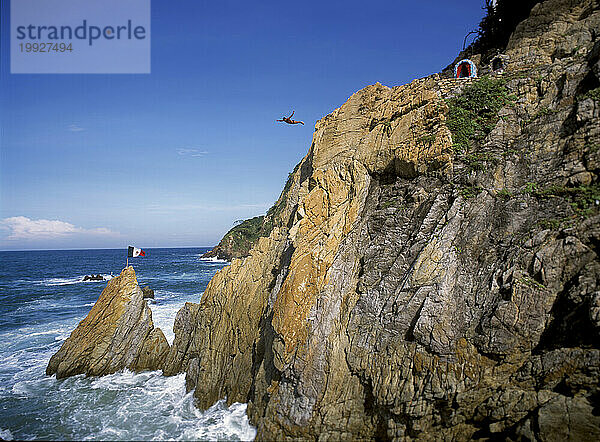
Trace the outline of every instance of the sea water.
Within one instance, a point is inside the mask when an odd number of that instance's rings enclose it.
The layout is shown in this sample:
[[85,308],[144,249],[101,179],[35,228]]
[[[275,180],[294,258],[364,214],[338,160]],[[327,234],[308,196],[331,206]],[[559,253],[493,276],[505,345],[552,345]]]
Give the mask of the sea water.
[[[117,276],[125,265],[126,250],[105,250],[0,252],[0,439],[113,440],[188,439],[251,440],[256,435],[246,416],[246,405],[237,403],[229,407],[221,400],[204,412],[194,406],[193,394],[185,392],[185,374],[166,378],[158,371],[135,374],[127,370],[103,377],[77,376],[61,380],[45,375],[45,369],[50,358],[89,311],[112,275]],[[171,344],[174,338],[172,327],[176,312],[187,302],[199,302],[209,280],[226,262],[199,258],[208,249],[185,248],[181,249],[147,249],[145,257],[131,258],[140,285],[154,289],[155,301],[150,304],[155,325],[161,328]],[[103,274],[104,281],[83,281],[84,275]]]

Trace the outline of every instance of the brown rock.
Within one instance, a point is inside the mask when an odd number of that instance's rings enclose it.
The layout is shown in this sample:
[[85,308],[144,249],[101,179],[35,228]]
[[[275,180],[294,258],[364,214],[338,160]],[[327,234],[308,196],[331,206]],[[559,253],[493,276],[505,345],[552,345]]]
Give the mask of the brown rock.
[[150,286],[146,286],[142,288],[143,297],[144,299],[151,298],[149,299],[154,299],[154,290],[149,287]]
[[135,371],[160,369],[169,349],[169,345],[160,329],[154,328],[151,311],[143,297],[142,291],[138,285],[133,267],[126,267],[119,276],[111,279],[86,317],[71,334],[58,351],[50,360],[46,371],[48,375],[55,374],[59,378],[82,374],[97,376],[113,373],[124,368],[128,368]]

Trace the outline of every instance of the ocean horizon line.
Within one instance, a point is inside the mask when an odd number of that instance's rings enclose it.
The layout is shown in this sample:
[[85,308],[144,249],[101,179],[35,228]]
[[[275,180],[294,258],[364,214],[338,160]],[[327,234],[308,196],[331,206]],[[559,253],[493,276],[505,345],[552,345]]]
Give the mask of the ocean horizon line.
[[[127,247],[111,247],[109,248],[76,248],[54,249],[0,249],[0,252],[35,252],[50,251],[76,251],[99,250],[118,250],[122,249],[127,250]],[[184,249],[213,248],[216,246],[162,246],[160,247],[144,247],[144,250],[169,249]]]

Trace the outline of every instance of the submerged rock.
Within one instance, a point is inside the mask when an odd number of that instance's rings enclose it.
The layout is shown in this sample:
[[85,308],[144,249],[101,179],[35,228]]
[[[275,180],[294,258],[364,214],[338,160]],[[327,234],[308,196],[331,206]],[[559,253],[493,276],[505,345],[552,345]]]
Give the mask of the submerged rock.
[[95,275],[91,274],[93,275],[85,275],[83,279],[83,281],[99,281],[104,280],[104,277],[102,275],[98,274],[99,275]]
[[50,360],[46,370],[47,375],[56,374],[58,379],[80,374],[99,376],[109,374],[125,368],[136,371],[161,369],[169,350],[169,345],[162,331],[154,327],[151,311],[138,284],[133,267],[126,267],[119,276],[111,279],[90,311]]

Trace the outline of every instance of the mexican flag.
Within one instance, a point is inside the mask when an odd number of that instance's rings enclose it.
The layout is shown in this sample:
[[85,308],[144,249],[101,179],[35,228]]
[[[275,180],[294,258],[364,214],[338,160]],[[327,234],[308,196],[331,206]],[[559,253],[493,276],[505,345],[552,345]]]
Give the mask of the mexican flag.
[[132,257],[145,256],[145,252],[141,249],[131,246],[129,246],[128,249],[128,257]]

